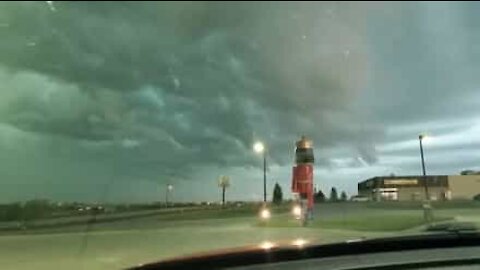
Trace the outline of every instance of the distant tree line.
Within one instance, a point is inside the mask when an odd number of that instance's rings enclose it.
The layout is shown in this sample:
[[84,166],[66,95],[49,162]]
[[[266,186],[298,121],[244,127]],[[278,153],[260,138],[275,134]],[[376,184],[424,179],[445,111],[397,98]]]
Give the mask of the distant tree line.
[[47,200],[32,200],[22,203],[15,203],[0,205],[0,221],[29,221],[35,219],[43,218],[49,216],[51,213],[52,207],[51,203]]
[[323,190],[318,190],[316,194],[314,195],[314,199],[316,203],[331,202],[346,202],[348,199],[348,197],[345,191],[342,191],[339,197],[336,187],[332,187],[330,191],[330,194],[328,198],[325,195],[322,191]]
[[[28,222],[33,220],[66,216],[81,215],[103,212],[105,211],[105,207],[99,205],[74,202],[66,203],[55,203],[45,199],[37,199],[24,202],[18,202],[7,204],[0,204],[0,221],[6,222],[11,221],[15,221]],[[116,207],[122,207],[120,204]]]
[[[348,197],[346,192],[344,191],[341,192],[340,196],[339,196],[336,188],[332,187],[329,197],[327,198],[320,188],[314,195],[314,200],[316,203],[333,202],[344,202],[348,201]],[[283,193],[281,187],[278,183],[276,183],[273,190],[272,202],[275,204],[279,204],[282,203],[283,199]]]
[[459,173],[462,175],[480,175],[480,171],[472,170],[464,170]]
[[[36,199],[23,202],[19,202],[4,204],[0,204],[0,222],[9,222],[14,221],[27,223],[34,220],[40,219],[72,216],[89,215],[103,213],[115,213],[161,209],[165,208],[165,202],[140,203],[132,204],[121,203],[113,204],[102,204],[75,202],[54,202],[44,199]],[[191,207],[215,205],[215,203],[209,202],[173,202],[168,205],[171,207]],[[227,205],[235,205],[242,204],[245,202],[237,201],[232,201],[230,202],[226,202]]]

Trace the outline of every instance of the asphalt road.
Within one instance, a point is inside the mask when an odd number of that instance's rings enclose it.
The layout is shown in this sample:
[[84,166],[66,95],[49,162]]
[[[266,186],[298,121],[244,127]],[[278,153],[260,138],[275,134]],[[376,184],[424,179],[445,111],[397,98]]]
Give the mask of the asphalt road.
[[[133,220],[129,220],[100,224],[87,234],[80,232],[53,233],[29,235],[6,235],[0,237],[0,269],[117,269],[170,257],[247,245],[257,245],[264,241],[268,241],[288,243],[298,238],[307,239],[312,242],[325,243],[357,238],[362,236],[369,237],[386,236],[386,233],[372,233],[337,230],[324,230],[304,228],[261,228],[253,226],[256,217],[246,218],[236,218],[170,222],[162,221],[154,217],[146,217]],[[317,217],[324,217],[342,215],[347,215],[351,213],[361,211],[354,206],[345,207],[341,205],[317,210]]]
[[[258,245],[264,241],[289,243],[296,239],[301,238],[317,243],[335,242],[362,237],[382,237],[398,233],[365,232],[331,229],[292,227],[287,228],[275,227],[261,227],[255,226],[257,218],[254,214],[250,217],[246,217],[194,220],[167,220],[166,216],[150,216],[97,224],[93,226],[89,232],[85,233],[85,224],[45,230],[40,233],[25,235],[0,235],[0,269],[33,269],[37,270],[64,269],[120,269],[139,264],[177,256],[248,245]],[[366,213],[382,215],[397,210],[393,209],[372,209],[361,203],[350,204],[332,204],[318,205],[315,213],[316,219],[345,218]],[[452,209],[435,210],[437,215],[453,216],[456,220],[480,223],[478,208]],[[411,233],[415,231],[407,231],[403,233]]]

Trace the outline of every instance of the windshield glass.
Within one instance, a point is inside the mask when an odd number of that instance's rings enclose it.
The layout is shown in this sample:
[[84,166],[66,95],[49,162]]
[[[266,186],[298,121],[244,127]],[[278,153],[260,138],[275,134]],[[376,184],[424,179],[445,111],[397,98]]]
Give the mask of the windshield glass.
[[459,222],[474,225],[480,221],[479,125],[480,11],[479,3],[446,2],[440,3],[315,3],[151,2],[97,3],[44,1],[40,2],[1,2],[0,7],[0,257],[1,269],[118,269],[173,257],[252,245],[267,249],[280,245],[320,244],[358,239],[441,231],[445,223]]

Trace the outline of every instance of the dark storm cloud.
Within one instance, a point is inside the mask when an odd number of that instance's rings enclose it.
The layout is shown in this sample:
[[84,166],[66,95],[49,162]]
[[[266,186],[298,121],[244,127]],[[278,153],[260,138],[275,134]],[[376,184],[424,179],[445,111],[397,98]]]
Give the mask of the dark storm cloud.
[[[54,2],[52,7],[43,2],[0,3],[0,122],[37,143],[16,159],[29,164],[38,164],[38,155],[48,156],[41,164],[63,164],[62,177],[84,181],[83,177],[95,179],[190,179],[193,172],[209,169],[223,171],[229,168],[259,166],[258,157],[250,150],[254,140],[263,140],[267,145],[269,162],[284,167],[292,162],[294,143],[302,133],[314,139],[318,169],[336,172],[346,180],[349,173],[367,175],[385,174],[392,170],[400,174],[403,163],[406,171],[415,171],[416,139],[418,133],[427,131],[441,136],[463,131],[478,114],[478,62],[478,4],[450,3],[433,5],[424,3],[370,4],[342,3],[159,3],[94,3]],[[469,147],[458,143],[462,139],[454,136],[449,144],[467,151]],[[7,146],[20,136],[4,134]],[[91,169],[75,176],[75,170],[82,170],[82,164]],[[52,170],[41,177],[54,178]],[[464,163],[471,166],[472,155],[465,155],[470,159]],[[22,147],[26,140],[14,144]]]
[[[0,60],[3,75],[12,83],[3,87],[14,96],[21,84],[40,97],[12,96],[2,120],[20,129],[88,140],[133,140],[135,145],[147,144],[136,154],[146,160],[175,170],[187,164],[195,165],[210,164],[225,166],[254,164],[250,147],[255,138],[269,143],[269,153],[275,162],[285,164],[289,159],[294,140],[302,134],[310,135],[319,145],[332,147],[341,142],[349,143],[368,162],[375,162],[372,141],[378,129],[362,119],[361,113],[351,105],[363,84],[367,63],[362,31],[364,8],[343,4],[274,4],[262,3],[255,7],[249,4],[199,3],[101,3],[93,5],[82,3],[54,2],[54,10],[44,3],[2,3],[1,19],[9,25],[1,29],[4,40],[0,45]],[[66,104],[73,104],[72,110],[56,111]],[[11,77],[25,77],[14,82]]]
[[113,139],[115,131],[121,128],[119,124],[122,107],[118,95],[109,91],[98,89],[94,95],[90,93],[83,91],[76,85],[28,71],[13,72],[4,68],[0,68],[1,90],[2,99],[0,103],[0,118],[4,123],[8,123],[24,130],[91,140],[106,140]]

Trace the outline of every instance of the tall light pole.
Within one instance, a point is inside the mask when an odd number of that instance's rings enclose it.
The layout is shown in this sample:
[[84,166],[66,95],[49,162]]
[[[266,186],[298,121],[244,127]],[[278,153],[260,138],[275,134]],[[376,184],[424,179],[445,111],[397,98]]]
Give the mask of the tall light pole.
[[230,185],[230,178],[227,176],[220,176],[219,179],[218,184],[219,186],[222,190],[222,207],[226,206],[225,205],[225,196],[226,190]]
[[427,180],[426,175],[425,163],[424,159],[423,144],[423,140],[425,137],[426,136],[422,134],[420,135],[419,136],[419,141],[421,158],[422,170],[424,183],[425,195],[426,200],[429,201],[430,199],[429,193]]
[[166,190],[166,194],[165,199],[166,207],[168,207],[169,199],[169,194],[173,189],[173,185],[171,184],[167,184]]
[[419,136],[420,153],[421,155],[422,171],[424,184],[425,194],[425,202],[423,205],[424,218],[427,223],[430,223],[433,219],[433,209],[430,202],[430,197],[428,187],[428,183],[426,175],[424,156],[423,147],[423,140],[427,138],[425,135],[421,134]]
[[254,150],[256,153],[263,154],[263,193],[264,197],[263,199],[265,204],[267,202],[266,183],[266,150],[264,144],[260,142],[258,142],[254,144]]

